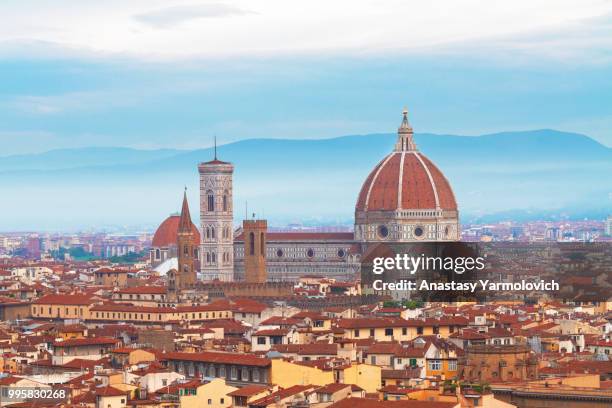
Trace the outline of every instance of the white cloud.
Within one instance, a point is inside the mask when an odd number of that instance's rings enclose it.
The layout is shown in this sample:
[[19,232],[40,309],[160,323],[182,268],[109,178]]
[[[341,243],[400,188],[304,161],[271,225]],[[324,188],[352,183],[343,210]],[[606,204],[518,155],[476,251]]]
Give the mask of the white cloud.
[[226,4],[216,3],[210,3],[208,4],[198,4],[174,6],[147,12],[134,16],[135,19],[141,22],[157,28],[170,28],[191,20],[205,18],[216,18],[231,17],[252,14],[250,11]]
[[[576,1],[572,0],[519,0],[504,2],[485,0],[387,1],[363,0],[313,0],[297,2],[282,0],[187,1],[149,0],[108,0],[103,2],[90,0],[61,0],[45,1],[22,0],[0,3],[0,14],[4,17],[0,29],[0,50],[16,52],[15,44],[37,44],[36,50],[46,43],[86,53],[111,54],[145,59],[169,59],[203,57],[266,55],[305,53],[327,53],[428,52],[433,49],[476,43],[517,49],[509,38],[520,38],[520,47],[530,52],[558,50],[562,58],[575,49],[609,49],[609,35],[603,30],[592,30],[591,23],[612,13],[612,2],[599,0]],[[548,31],[550,39],[531,42],[531,36]],[[569,28],[578,38],[564,34]]]
[[74,92],[52,95],[19,95],[0,102],[0,107],[14,109],[23,113],[39,115],[48,115],[59,114],[68,112],[72,113],[83,110],[103,110],[107,108],[125,107],[134,106],[146,99],[147,95],[143,92],[139,94],[135,91],[109,90],[107,91]]

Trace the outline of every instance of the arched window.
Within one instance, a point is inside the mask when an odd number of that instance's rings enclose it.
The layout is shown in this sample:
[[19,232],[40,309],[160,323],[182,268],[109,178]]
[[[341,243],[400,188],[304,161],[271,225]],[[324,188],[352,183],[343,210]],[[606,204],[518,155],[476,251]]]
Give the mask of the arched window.
[[217,253],[213,252],[211,254],[211,260],[213,264],[216,262],[216,254]]
[[155,259],[159,260],[161,256],[160,249],[156,249],[155,254]]
[[212,190],[208,190],[207,193],[207,207],[209,212],[211,212],[215,211],[214,199],[214,195]]
[[228,211],[228,193],[226,190],[223,195],[223,212]]
[[249,235],[249,253],[250,255],[254,255],[255,249],[254,234],[252,231]]
[[206,238],[209,239],[210,237],[210,228],[208,227],[206,227]]
[[211,238],[214,239],[215,239],[215,228],[213,227],[211,227]]
[[207,252],[206,255],[206,262],[209,263],[211,262],[211,257],[209,252]]
[[265,256],[265,245],[264,234],[262,231],[260,234],[260,252],[262,256]]

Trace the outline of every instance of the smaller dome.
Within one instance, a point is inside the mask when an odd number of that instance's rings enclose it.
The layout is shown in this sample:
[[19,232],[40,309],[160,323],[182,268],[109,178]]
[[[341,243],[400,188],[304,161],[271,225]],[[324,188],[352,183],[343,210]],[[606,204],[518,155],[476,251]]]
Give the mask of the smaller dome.
[[[178,215],[172,215],[162,222],[162,223],[155,232],[152,242],[152,246],[162,248],[177,245],[180,216]],[[195,224],[191,223],[194,236],[194,243],[196,246],[200,244],[200,235],[198,229]]]

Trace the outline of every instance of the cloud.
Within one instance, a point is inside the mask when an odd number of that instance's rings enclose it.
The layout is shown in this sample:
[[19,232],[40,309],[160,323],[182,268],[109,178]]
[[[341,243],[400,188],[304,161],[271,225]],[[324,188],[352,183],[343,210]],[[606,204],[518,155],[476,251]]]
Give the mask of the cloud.
[[136,105],[143,100],[146,96],[139,96],[136,91],[105,90],[105,91],[70,92],[53,95],[20,95],[10,98],[0,103],[2,107],[33,115],[50,115],[72,113],[82,111],[101,110],[115,108],[127,107]]
[[54,103],[52,99],[48,97],[44,97],[28,95],[23,96],[19,96],[8,105],[16,109],[26,113],[37,114],[51,114],[58,113],[63,109],[58,104]]
[[542,27],[526,33],[521,33],[503,37],[490,39],[488,46],[487,54],[492,55],[497,53],[499,58],[503,58],[502,53],[507,55],[506,60],[512,58],[516,61],[516,57],[523,57],[524,62],[532,63],[536,60],[574,62],[580,64],[609,64],[612,60],[612,21],[612,12],[601,16],[568,22],[562,26]]
[[134,19],[142,23],[147,24],[156,28],[170,28],[195,19],[206,18],[222,18],[254,14],[253,12],[226,4],[216,3],[208,3],[210,4],[187,5],[168,7],[135,15]]
[[42,3],[29,0],[16,2],[0,2],[0,15],[4,16],[0,31],[0,55],[11,54],[38,56],[44,46],[65,47],[68,54],[81,52],[87,57],[93,53],[103,58],[134,58],[138,60],[184,61],[197,58],[226,57],[318,55],[336,58],[339,54],[374,57],[378,54],[436,54],[449,49],[459,52],[475,49],[488,56],[491,49],[503,52],[535,55],[542,59],[552,53],[561,60],[572,61],[576,54],[594,56],[598,60],[611,52],[606,18],[612,11],[612,3],[599,0],[558,0],[495,2],[488,0],[441,0],[433,2],[410,2],[403,0],[388,0],[383,3],[370,0],[312,0],[305,2],[290,2],[286,0],[214,0],[207,2],[192,0],[109,0],[102,2],[78,2],[63,0]]

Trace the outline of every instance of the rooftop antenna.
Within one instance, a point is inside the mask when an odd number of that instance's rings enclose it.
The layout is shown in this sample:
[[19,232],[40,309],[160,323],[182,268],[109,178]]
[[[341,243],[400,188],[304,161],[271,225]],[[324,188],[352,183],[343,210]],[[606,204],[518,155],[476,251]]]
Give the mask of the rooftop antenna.
[[217,160],[217,150],[216,135],[214,135],[214,160]]
[[245,220],[248,220],[248,201],[245,201]]

